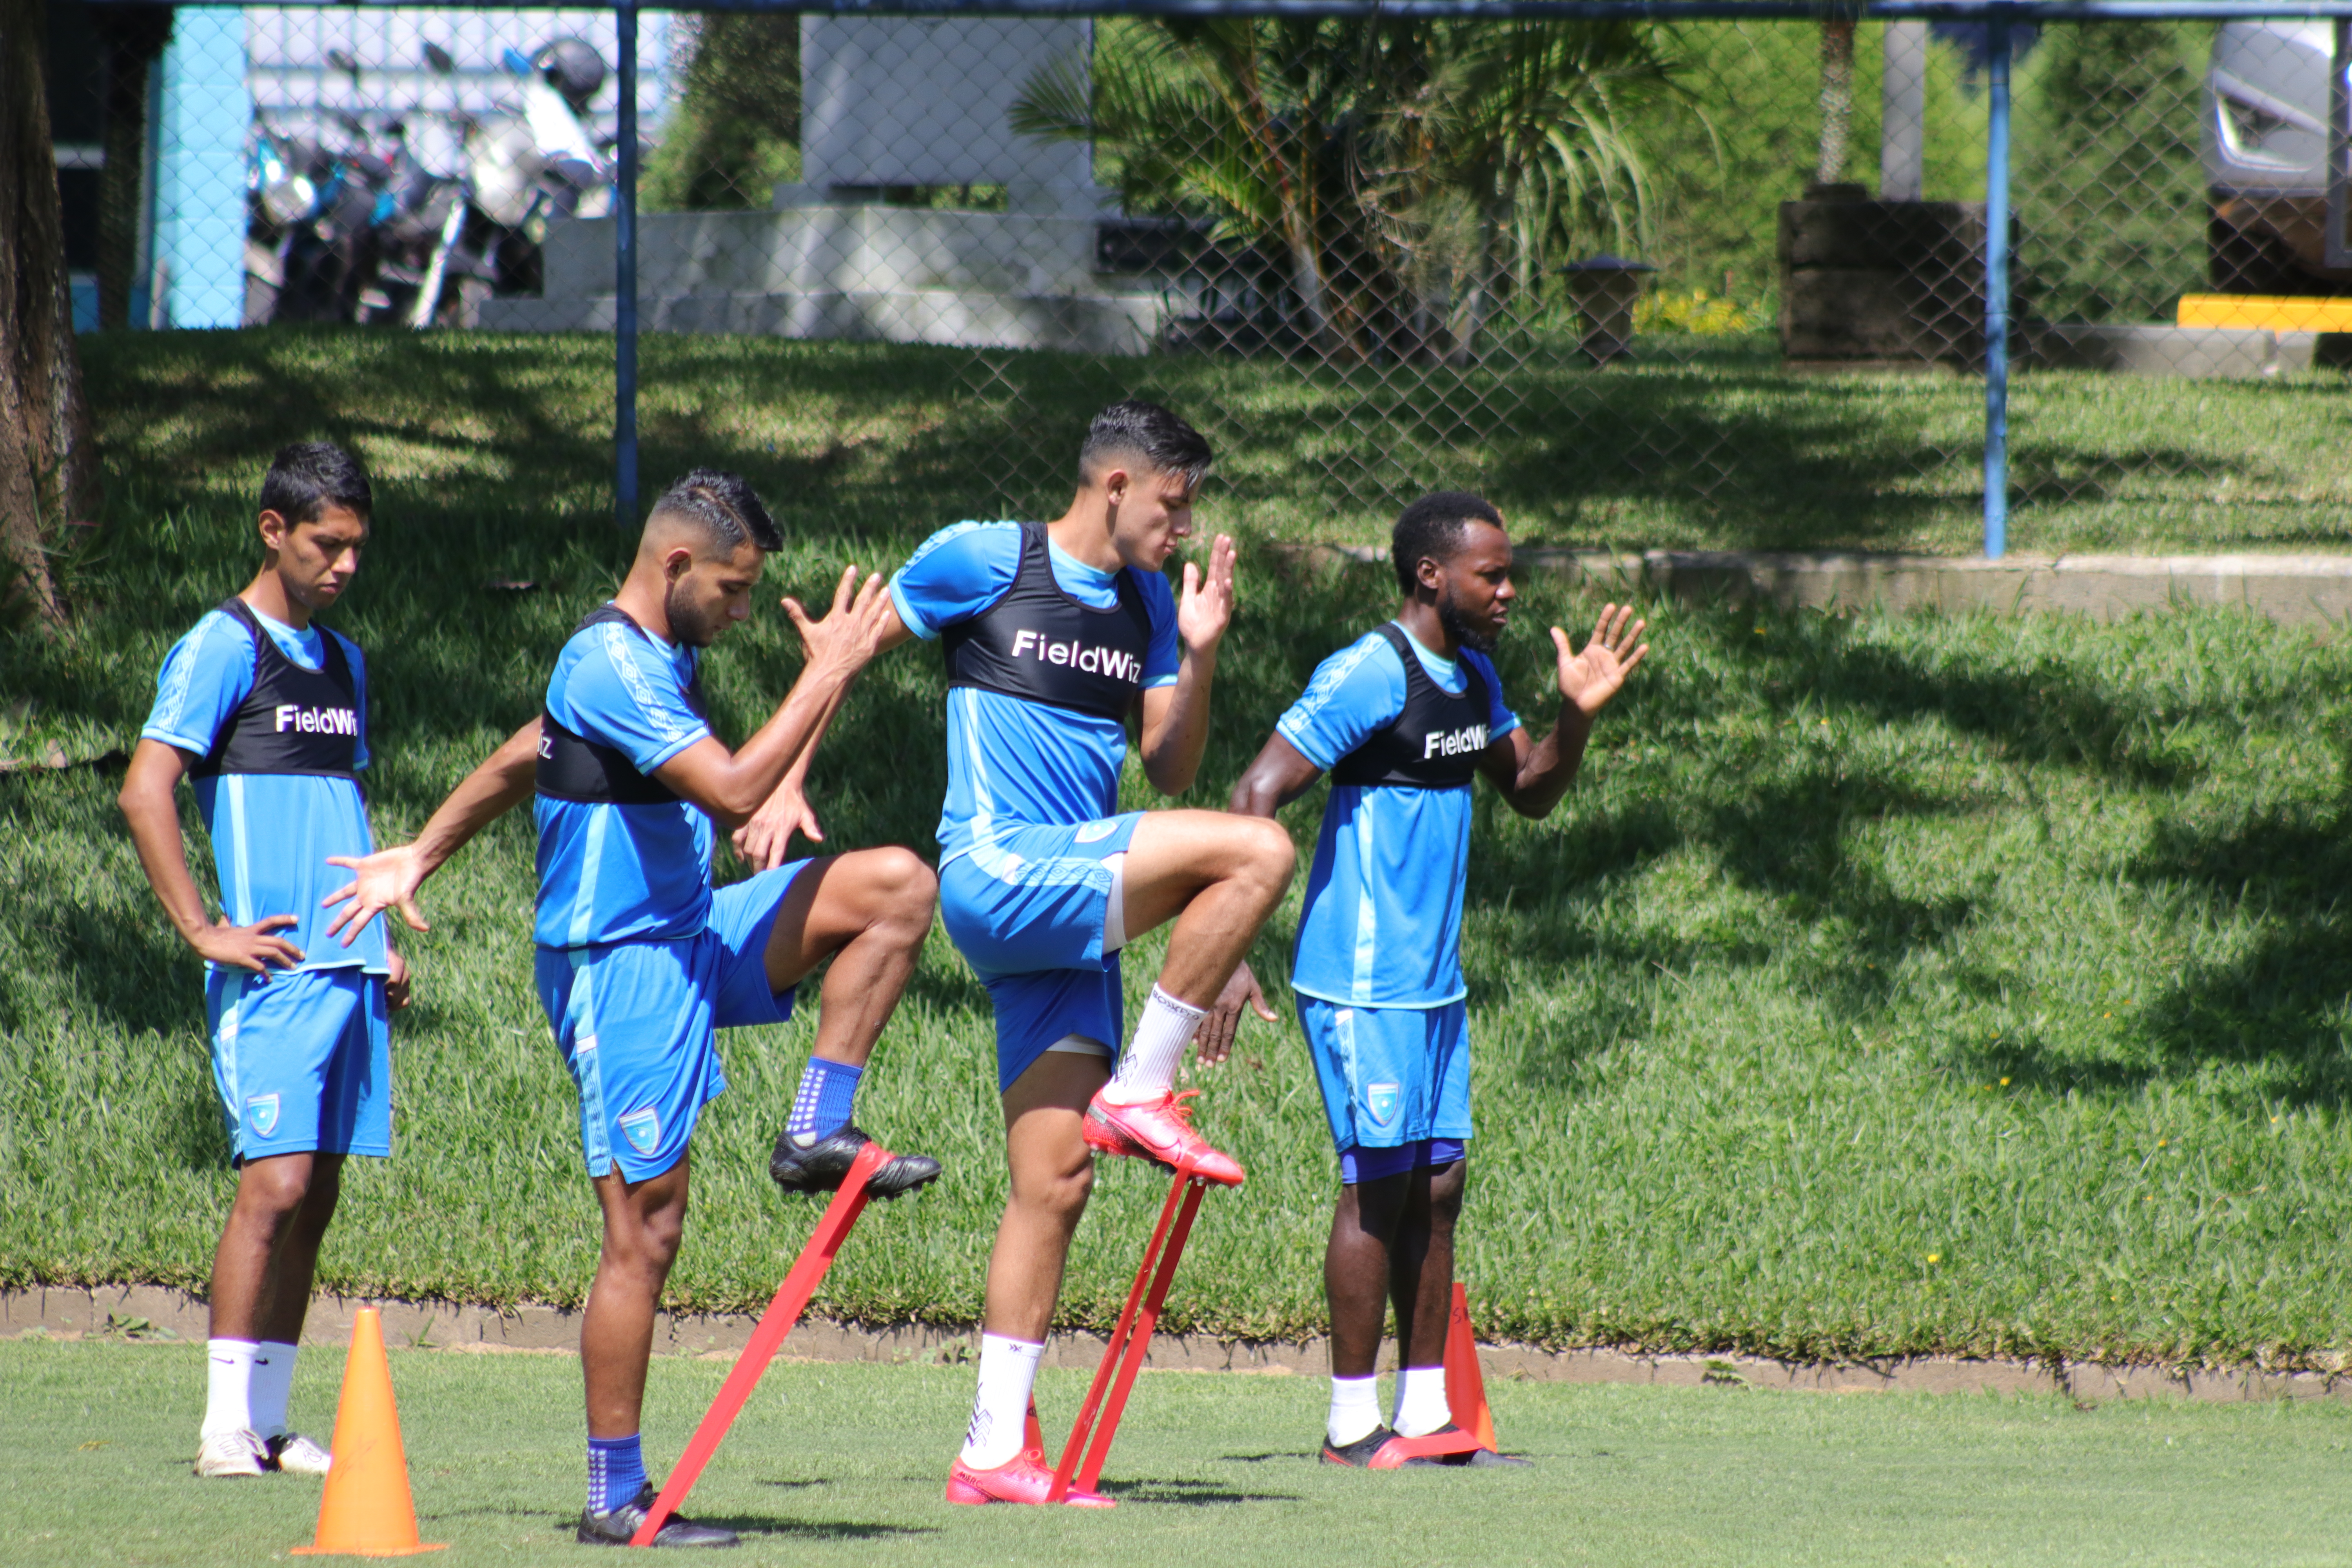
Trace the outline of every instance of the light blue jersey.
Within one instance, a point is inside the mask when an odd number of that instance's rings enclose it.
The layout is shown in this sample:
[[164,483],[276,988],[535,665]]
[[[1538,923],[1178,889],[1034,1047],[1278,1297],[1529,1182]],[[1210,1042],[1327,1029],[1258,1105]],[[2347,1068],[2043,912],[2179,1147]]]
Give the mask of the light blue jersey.
[[[1471,788],[1332,785],[1322,819],[1295,951],[1293,987],[1304,994],[1344,1006],[1432,1008],[1452,1003],[1465,994],[1458,952],[1473,806]],[[1318,665],[1306,690],[1279,721],[1276,731],[1311,763],[1327,771],[1404,712],[1407,672],[1394,646],[1372,632]],[[1517,718],[1502,702],[1500,679],[1486,658],[1465,648],[1461,658],[1476,668],[1489,695],[1488,743],[1519,726]],[[1430,677],[1447,692],[1463,692],[1467,679],[1458,664],[1429,651],[1407,633],[1407,639]]]
[[[534,940],[544,948],[577,948],[626,940],[678,940],[699,935],[707,925],[713,887],[713,828],[704,812],[683,800],[656,805],[587,804],[535,796],[540,889]],[[584,741],[614,748],[646,775],[711,732],[687,697],[698,663],[695,648],[673,647],[618,619],[585,626],[566,641],[548,687],[546,712]]]
[[[350,881],[349,870],[326,864],[330,856],[362,857],[373,852],[364,800],[357,783],[346,778],[286,773],[226,773],[190,780],[214,852],[223,912],[233,924],[249,925],[272,915],[293,915],[298,923],[277,932],[304,952],[303,970],[359,967],[378,974],[389,973],[383,923],[372,921],[348,949],[326,933],[337,912],[321,907],[327,894]],[[236,619],[218,609],[207,613],[168,653],[159,674],[156,698],[142,736],[173,747],[194,760],[210,754],[224,727],[254,690],[257,652],[252,636]],[[315,626],[299,631],[256,613],[256,618],[286,658],[307,670],[320,670],[326,660],[325,637],[335,636],[352,676],[359,726],[353,767],[367,766],[365,673],[361,650],[349,639]]]
[[[1075,826],[1109,817],[1117,811],[1118,785],[1129,740],[1120,721],[967,686],[950,690],[948,705],[949,783],[938,833],[942,868],[1001,836],[1032,826]],[[892,579],[890,588],[898,616],[913,634],[929,641],[990,609],[1012,589],[1019,566],[1023,536],[1019,523],[965,521],[934,533]],[[1181,658],[1174,600],[1164,574],[1130,573],[1143,596],[1151,628],[1141,684],[1146,689],[1175,684]],[[1050,555],[1055,582],[1072,598],[1098,610],[1117,605],[1116,574],[1101,572],[1052,546]]]

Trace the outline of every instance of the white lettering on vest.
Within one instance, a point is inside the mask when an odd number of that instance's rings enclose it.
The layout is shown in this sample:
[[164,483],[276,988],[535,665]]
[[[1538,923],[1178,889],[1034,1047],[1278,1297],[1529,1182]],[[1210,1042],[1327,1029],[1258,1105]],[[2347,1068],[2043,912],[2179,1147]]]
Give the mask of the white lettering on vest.
[[302,733],[321,733],[333,735],[356,736],[358,726],[355,710],[348,708],[303,708],[290,704],[280,704],[274,709],[276,732],[283,733],[290,730]]
[[1102,675],[1130,685],[1140,685],[1141,663],[1135,656],[1116,649],[1087,646],[1075,642],[1052,642],[1034,630],[1020,630],[1014,636],[1012,650],[1013,658],[1034,657],[1055,666],[1073,667],[1085,673]]
[[1438,756],[1453,756],[1467,752],[1483,752],[1487,744],[1487,728],[1483,723],[1465,727],[1454,731],[1431,731],[1425,735],[1423,757],[1426,761]]

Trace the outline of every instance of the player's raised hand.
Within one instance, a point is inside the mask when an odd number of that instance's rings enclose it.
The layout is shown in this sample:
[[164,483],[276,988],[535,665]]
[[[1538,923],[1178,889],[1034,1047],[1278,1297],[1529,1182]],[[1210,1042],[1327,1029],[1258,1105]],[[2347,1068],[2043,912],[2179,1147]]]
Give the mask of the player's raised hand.
[[800,601],[788,595],[781,602],[800,635],[809,665],[835,660],[852,671],[861,668],[877,652],[888,620],[889,596],[880,574],[869,574],[862,585],[857,583],[857,568],[854,563],[845,569],[835,593],[831,607],[822,619],[813,619]]
[[771,869],[784,863],[792,837],[797,833],[814,844],[821,844],[825,835],[798,784],[787,777],[755,814],[731,835],[731,842],[738,856],[754,871]]
[[1633,606],[1611,605],[1603,607],[1591,639],[1580,652],[1572,652],[1570,637],[1558,626],[1549,629],[1558,655],[1558,684],[1561,696],[1589,717],[1596,714],[1614,697],[1650,649],[1641,639],[1646,629],[1646,619],[1631,621]]
[[190,939],[191,947],[208,962],[265,974],[273,967],[289,969],[304,961],[304,953],[287,939],[271,933],[299,923],[298,918],[289,914],[267,917],[248,926],[236,926],[225,921],[204,928]]
[[1198,564],[1187,562],[1183,569],[1177,616],[1179,636],[1187,650],[1200,654],[1213,649],[1230,625],[1234,604],[1234,566],[1237,552],[1230,536],[1220,534],[1213,541],[1205,574]]
[[326,863],[352,869],[354,879],[327,895],[321,901],[324,909],[344,904],[327,930],[330,937],[341,933],[341,945],[348,948],[376,915],[387,908],[397,908],[409,929],[422,932],[431,930],[414,900],[427,873],[413,844],[393,847],[365,857],[329,857]]
[[1251,1008],[1264,1022],[1278,1022],[1278,1016],[1270,1008],[1248,963],[1244,960],[1236,969],[1219,997],[1204,1016],[1195,1034],[1195,1051],[1198,1061],[1204,1066],[1221,1065],[1229,1057],[1244,1005]]

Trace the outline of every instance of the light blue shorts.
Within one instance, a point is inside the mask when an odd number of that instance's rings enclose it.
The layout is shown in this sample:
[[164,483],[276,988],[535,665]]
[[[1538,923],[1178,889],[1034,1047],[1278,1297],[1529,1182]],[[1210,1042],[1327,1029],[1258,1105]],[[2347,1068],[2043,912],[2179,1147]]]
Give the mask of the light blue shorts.
[[661,1174],[676,1165],[688,1148],[699,1110],[727,1087],[714,1041],[716,1028],[784,1022],[793,1013],[793,993],[773,994],[767,982],[763,960],[774,918],[803,861],[794,861],[716,891],[705,931],[692,938],[662,942],[625,942],[580,948],[538,948],[534,973],[540,999],[579,1089],[583,1146],[589,1175],[601,1176],[615,1167],[632,1184]]
[[206,975],[206,1004],[215,1082],[230,1135],[234,1158],[240,1162],[289,1153],[321,1152],[387,1156],[391,1153],[391,1084],[384,976],[351,967],[274,972],[266,976],[239,969],[210,970]]
[[940,874],[940,915],[950,937],[988,990],[996,1012],[1000,1089],[1007,1089],[1051,1046],[1070,1034],[1096,1039],[1117,1053],[1123,1033],[1123,995],[1118,954],[1103,952],[1105,918],[1113,876],[1104,861],[1127,850],[1141,814],[1131,813],[1079,825],[1020,826],[949,862]]
[[1352,1007],[1297,993],[1297,1005],[1336,1147],[1339,1151],[1395,1149],[1428,1141],[1466,1141],[1471,1137],[1470,1059],[1465,1005],[1462,1000],[1430,1009]]

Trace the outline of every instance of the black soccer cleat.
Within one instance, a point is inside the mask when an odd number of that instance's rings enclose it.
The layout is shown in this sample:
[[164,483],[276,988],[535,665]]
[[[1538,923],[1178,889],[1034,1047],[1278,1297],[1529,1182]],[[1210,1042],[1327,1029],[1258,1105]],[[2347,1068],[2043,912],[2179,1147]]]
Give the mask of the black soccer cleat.
[[[580,1543],[625,1547],[647,1516],[659,1493],[648,1481],[631,1502],[608,1511],[583,1510],[575,1536]],[[651,1545],[657,1547],[697,1548],[728,1548],[740,1544],[735,1532],[718,1527],[697,1524],[673,1513],[655,1536]]]
[[1323,1462],[1349,1468],[1370,1468],[1373,1459],[1388,1443],[1396,1438],[1397,1434],[1386,1425],[1381,1425],[1359,1440],[1343,1447],[1336,1446],[1327,1437],[1320,1455]]
[[[770,1163],[770,1174],[785,1193],[794,1194],[838,1191],[859,1152],[872,1140],[855,1125],[845,1125],[829,1136],[807,1146],[797,1142],[788,1131],[778,1135]],[[919,1154],[894,1154],[866,1180],[867,1196],[887,1200],[917,1189],[937,1179],[942,1170],[937,1159]]]

